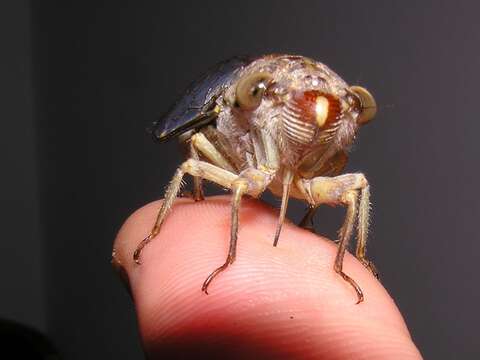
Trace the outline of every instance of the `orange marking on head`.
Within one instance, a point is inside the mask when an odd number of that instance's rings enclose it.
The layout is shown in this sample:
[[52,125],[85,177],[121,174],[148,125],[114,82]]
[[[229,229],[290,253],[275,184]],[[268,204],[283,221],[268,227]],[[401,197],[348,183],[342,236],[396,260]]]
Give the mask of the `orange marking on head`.
[[294,95],[293,99],[296,107],[302,120],[309,123],[316,123],[320,127],[325,127],[333,123],[337,119],[341,112],[341,108],[339,100],[334,96],[330,94],[321,92],[317,90],[309,90],[302,93],[301,92]]

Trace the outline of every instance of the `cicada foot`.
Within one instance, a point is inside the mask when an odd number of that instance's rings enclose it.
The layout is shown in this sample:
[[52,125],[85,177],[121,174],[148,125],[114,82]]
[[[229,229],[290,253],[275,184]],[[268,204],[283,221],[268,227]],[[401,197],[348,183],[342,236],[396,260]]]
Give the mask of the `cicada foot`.
[[165,195],[164,200],[158,212],[155,223],[151,230],[149,235],[140,242],[135,250],[133,255],[133,259],[136,264],[140,265],[140,256],[143,249],[160,231],[161,227],[179,192],[181,187],[183,177],[185,173],[184,165],[182,163],[182,166],[178,168],[167,189]]
[[134,252],[133,257],[134,262],[138,265],[140,265],[141,264],[140,260],[140,256],[143,249],[152,239],[154,236],[153,232],[152,234],[151,232],[149,235],[140,242]]
[[234,262],[234,258],[230,256],[228,256],[226,262],[222,265],[216,269],[207,277],[202,286],[202,291],[206,293],[208,296],[208,288],[213,279],[222,272],[230,265]]
[[193,191],[183,190],[185,191],[181,191],[178,195],[178,197],[183,198],[189,199],[193,199],[195,202],[202,201],[205,199],[203,192],[203,191]]
[[342,278],[351,285],[354,289],[357,295],[357,300],[356,304],[359,304],[364,301],[364,297],[363,292],[358,284],[349,276],[342,271],[341,270],[336,272],[343,277]]
[[379,274],[376,267],[372,261],[365,259],[360,259],[360,261],[372,274],[375,278],[379,279]]
[[194,202],[203,201],[205,198],[203,190],[201,183],[201,179],[195,178],[194,179],[194,190],[192,195]]
[[315,234],[316,234],[315,227],[314,229],[313,222],[307,223],[309,222],[305,223],[303,220],[297,225],[303,229]]

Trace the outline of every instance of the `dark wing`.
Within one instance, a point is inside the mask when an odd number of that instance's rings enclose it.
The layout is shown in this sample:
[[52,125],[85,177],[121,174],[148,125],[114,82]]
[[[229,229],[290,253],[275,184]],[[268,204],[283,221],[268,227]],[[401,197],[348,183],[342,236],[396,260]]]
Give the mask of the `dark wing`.
[[155,122],[149,130],[157,141],[163,141],[179,135],[192,129],[201,127],[215,121],[217,114],[214,110],[215,105],[215,101],[225,88],[229,86],[234,78],[237,71],[252,61],[249,57],[235,57],[218,64],[212,68],[203,76],[188,87],[186,91],[174,104],[161,119]]

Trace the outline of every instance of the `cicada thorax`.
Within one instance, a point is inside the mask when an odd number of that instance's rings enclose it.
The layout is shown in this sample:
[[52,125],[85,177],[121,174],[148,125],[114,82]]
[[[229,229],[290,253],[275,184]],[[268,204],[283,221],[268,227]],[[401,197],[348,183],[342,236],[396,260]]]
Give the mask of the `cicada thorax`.
[[284,104],[282,109],[281,134],[283,144],[290,162],[298,163],[300,159],[311,151],[327,144],[333,137],[338,125],[338,121],[341,111],[341,105],[339,99],[333,95],[316,90],[294,92]]

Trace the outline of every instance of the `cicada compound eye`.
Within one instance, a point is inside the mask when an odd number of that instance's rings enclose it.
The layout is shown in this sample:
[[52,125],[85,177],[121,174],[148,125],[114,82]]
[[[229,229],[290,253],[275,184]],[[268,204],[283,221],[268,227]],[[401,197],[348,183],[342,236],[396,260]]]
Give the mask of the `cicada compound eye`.
[[360,111],[357,119],[357,123],[361,125],[365,124],[372,120],[377,112],[377,108],[375,100],[373,96],[369,91],[362,87],[358,86],[353,86],[349,88],[358,98],[360,102]]
[[266,72],[258,72],[246,76],[240,80],[236,88],[235,99],[235,104],[244,110],[253,110],[257,108],[260,104],[263,96],[268,85],[272,78],[272,75]]

